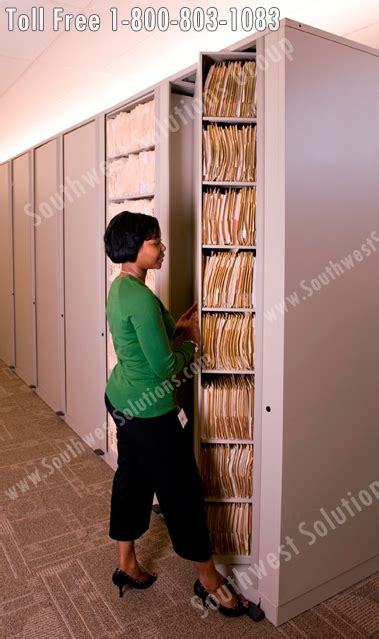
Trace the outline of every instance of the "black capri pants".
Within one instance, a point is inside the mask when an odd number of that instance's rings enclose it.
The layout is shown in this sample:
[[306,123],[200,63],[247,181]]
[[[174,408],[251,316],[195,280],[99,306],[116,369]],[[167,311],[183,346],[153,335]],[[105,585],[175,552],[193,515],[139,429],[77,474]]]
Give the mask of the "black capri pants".
[[109,534],[112,539],[119,541],[129,541],[137,539],[148,530],[154,493],[156,493],[169,533],[175,552],[185,559],[198,562],[206,561],[212,556],[212,550],[204,504],[203,487],[194,455],[189,429],[180,424],[177,408],[161,416],[144,418],[127,416],[113,407],[105,394],[105,404],[117,427],[118,466],[113,480]]

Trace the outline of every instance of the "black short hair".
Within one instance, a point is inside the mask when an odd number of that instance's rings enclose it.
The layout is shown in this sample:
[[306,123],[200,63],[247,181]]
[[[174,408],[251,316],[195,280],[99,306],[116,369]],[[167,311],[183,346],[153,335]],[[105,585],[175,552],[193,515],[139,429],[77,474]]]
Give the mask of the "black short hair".
[[135,262],[140,248],[145,240],[151,239],[160,236],[160,229],[158,221],[155,217],[146,214],[123,211],[112,218],[107,227],[104,236],[105,252],[112,262],[116,263],[131,262]]

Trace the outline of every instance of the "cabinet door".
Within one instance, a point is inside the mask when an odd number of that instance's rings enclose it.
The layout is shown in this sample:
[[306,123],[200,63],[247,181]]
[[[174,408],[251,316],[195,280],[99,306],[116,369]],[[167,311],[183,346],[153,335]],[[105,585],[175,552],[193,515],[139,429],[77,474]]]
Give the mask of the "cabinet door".
[[0,306],[1,310],[0,317],[0,358],[9,366],[14,365],[14,320],[13,297],[13,262],[12,239],[11,195],[11,164],[7,163],[0,166]]
[[37,365],[38,379],[37,392],[48,405],[56,411],[64,411],[64,354],[63,279],[62,263],[63,237],[62,231],[63,199],[59,173],[60,167],[59,140],[55,139],[36,149],[34,157],[35,213],[36,303],[37,350]]
[[34,233],[31,180],[31,158],[29,152],[22,155],[13,161],[13,214],[14,236],[14,273],[15,295],[15,312],[16,372],[26,384],[36,385],[36,354],[35,321],[34,276]]
[[[98,125],[93,121],[64,135],[64,177],[65,199],[64,237],[65,289],[65,343],[66,365],[66,421],[92,448],[105,448],[105,416],[104,394],[106,379],[105,330],[105,256],[103,244],[104,218],[103,175],[100,170]],[[95,428],[103,429],[104,438],[95,436]]]

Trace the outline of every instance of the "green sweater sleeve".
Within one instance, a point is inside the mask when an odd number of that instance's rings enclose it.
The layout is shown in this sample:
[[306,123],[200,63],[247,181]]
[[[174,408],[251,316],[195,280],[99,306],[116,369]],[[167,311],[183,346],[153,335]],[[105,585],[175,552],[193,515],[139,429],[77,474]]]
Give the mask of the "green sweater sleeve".
[[149,365],[155,374],[162,379],[166,379],[179,372],[189,363],[193,356],[195,346],[189,342],[184,342],[177,350],[173,351],[166,330],[162,316],[161,309],[158,301],[154,294],[148,290],[141,289],[134,297],[132,309],[129,312],[129,318],[136,332],[137,338],[142,351]]

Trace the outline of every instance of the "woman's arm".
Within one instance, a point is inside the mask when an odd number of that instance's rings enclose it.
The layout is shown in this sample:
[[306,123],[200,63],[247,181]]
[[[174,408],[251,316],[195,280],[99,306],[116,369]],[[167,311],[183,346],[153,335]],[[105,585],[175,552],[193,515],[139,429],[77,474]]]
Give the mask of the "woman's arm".
[[195,345],[189,342],[185,342],[173,352],[167,334],[158,300],[155,297],[151,292],[141,289],[134,301],[132,313],[130,315],[130,321],[135,329],[138,340],[143,353],[153,372],[159,377],[164,379],[168,378],[182,370],[190,361],[194,355]]

